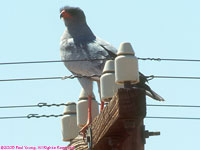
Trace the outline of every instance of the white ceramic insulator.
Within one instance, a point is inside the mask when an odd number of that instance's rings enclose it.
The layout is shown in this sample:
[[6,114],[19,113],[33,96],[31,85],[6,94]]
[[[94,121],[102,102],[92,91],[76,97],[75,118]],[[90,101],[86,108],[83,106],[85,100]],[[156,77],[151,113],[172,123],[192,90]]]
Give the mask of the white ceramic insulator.
[[71,113],[76,113],[76,103],[74,102],[69,102],[68,101],[67,106],[64,107],[64,114]]
[[65,106],[64,113],[65,114],[62,118],[61,121],[62,129],[63,141],[69,141],[73,139],[78,136],[79,130],[78,126],[77,125],[77,121],[76,108],[76,104],[74,103],[68,103],[67,102],[68,106]]
[[[81,128],[85,125],[86,125],[88,117],[88,99],[82,99],[78,101],[77,108],[77,126]],[[99,109],[98,102],[96,100],[92,100],[91,107],[92,108],[91,112],[92,116],[92,121],[99,113]]]
[[119,88],[123,88],[122,87],[121,85],[117,85],[115,82],[114,64],[114,61],[113,60],[110,60],[106,61],[103,71],[103,74],[100,79],[101,96],[101,101],[108,102],[112,99],[113,95],[116,93]]
[[117,54],[118,55],[115,60],[115,82],[118,84],[123,84],[127,81],[132,83],[135,84],[139,82],[139,77],[138,64],[138,60],[135,56],[134,54],[135,54],[130,43],[122,43],[120,46],[119,50]]
[[66,115],[62,117],[62,129],[63,141],[69,141],[73,139],[78,136],[79,130],[79,129],[77,125],[77,118],[76,114],[69,114],[71,115]]
[[[88,99],[88,96],[84,89],[82,89],[80,93],[79,99]],[[92,94],[92,99],[96,100],[95,99],[94,93],[92,93]]]
[[123,85],[117,85],[115,82],[115,74],[113,73],[106,73],[102,75],[100,79],[101,95],[101,101],[108,102],[111,100],[114,95],[118,90],[119,88],[123,88]]

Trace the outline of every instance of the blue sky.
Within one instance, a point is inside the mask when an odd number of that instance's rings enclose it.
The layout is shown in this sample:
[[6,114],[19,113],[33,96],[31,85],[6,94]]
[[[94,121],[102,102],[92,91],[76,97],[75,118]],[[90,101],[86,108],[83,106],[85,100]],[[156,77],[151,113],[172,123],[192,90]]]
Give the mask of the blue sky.
[[[59,19],[59,9],[66,5],[77,6],[83,9],[87,17],[88,24],[96,35],[108,41],[118,48],[121,42],[127,41],[131,43],[138,57],[171,58],[177,58],[200,59],[200,47],[199,43],[200,35],[200,22],[199,18],[200,12],[198,0],[155,0],[147,1],[125,0],[121,1],[111,0],[103,0],[99,1],[89,0],[59,0],[55,1],[43,0],[5,0],[0,2],[0,62],[26,61],[47,60],[60,60],[59,44],[60,38],[65,28],[62,20]],[[0,82],[0,105],[21,105],[36,104],[40,102],[55,103],[62,103],[70,101],[77,101],[81,88],[77,80],[58,80],[36,81],[6,82]],[[0,120],[0,145],[45,146],[66,146],[66,143],[62,141],[61,128],[61,118],[44,118],[40,119],[20,119]],[[194,120],[171,120],[145,119],[145,125],[148,130],[161,131],[161,136],[147,139],[146,149],[162,150],[175,149],[197,149],[199,140],[199,129],[200,121]],[[161,104],[177,104],[199,105],[199,80],[161,79],[153,79],[149,84],[156,92],[163,96],[167,101]],[[61,63],[51,63],[47,64],[5,65],[0,66],[0,79],[36,77],[62,76],[71,74]],[[199,63],[183,62],[162,62],[139,61],[139,65],[140,71],[147,75],[193,76],[200,76]],[[147,116],[170,116],[199,117],[200,110],[188,108],[168,108],[148,107]],[[59,114],[63,112],[63,107],[57,108],[42,108],[0,109],[0,116],[23,116],[31,113],[46,114]],[[153,104],[160,104],[148,98],[146,103]],[[98,97],[96,86],[95,88],[96,97]]]

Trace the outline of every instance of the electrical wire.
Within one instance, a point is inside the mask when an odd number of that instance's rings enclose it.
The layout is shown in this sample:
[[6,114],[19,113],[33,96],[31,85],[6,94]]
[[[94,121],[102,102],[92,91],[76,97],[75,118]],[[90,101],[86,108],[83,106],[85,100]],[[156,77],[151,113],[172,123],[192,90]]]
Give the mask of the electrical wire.
[[49,104],[41,102],[36,105],[25,105],[11,106],[0,106],[0,110],[2,108],[18,108],[31,107],[41,107],[39,108],[46,106],[47,107],[58,106],[56,107],[63,106],[67,106],[72,104],[67,104],[63,103],[59,104]]
[[[66,114],[53,115],[55,114],[49,115],[43,115],[33,114],[29,114],[26,116],[20,116],[4,117],[0,117],[0,120],[5,119],[23,119],[38,118],[44,118],[59,117],[63,116]],[[164,119],[179,120],[200,120],[200,118],[196,117],[173,117],[169,116],[171,117],[167,116],[165,117],[163,116],[148,116],[144,118],[149,119]]]
[[[56,106],[56,107],[63,106],[67,106],[72,104],[67,104],[63,103],[57,104],[53,103],[55,104],[49,104],[42,102],[41,102],[35,105],[24,105],[8,106],[0,106],[0,109],[7,108],[20,108],[35,107],[40,107],[38,108],[45,107],[49,107]],[[159,105],[155,104],[157,105],[152,104],[148,104],[145,106],[152,107],[168,107],[183,108],[200,108],[200,106],[198,105]]]
[[[87,78],[100,77],[100,75],[83,76],[80,75],[69,75],[71,76],[57,77],[59,76],[55,77],[44,77],[40,78],[42,77],[36,78],[25,78],[9,79],[1,79],[0,82],[4,82],[19,81],[29,81],[33,80],[31,81],[36,80],[56,80],[58,79],[63,80],[67,79],[82,78]],[[146,80],[151,80],[156,78],[165,79],[194,79],[199,80],[200,78],[200,77],[194,77],[178,76],[163,76],[152,75],[148,76],[144,76],[148,79]]]
[[75,62],[82,61],[80,62],[84,61],[82,62],[87,61],[100,61],[111,60],[109,59],[98,59],[92,58],[94,59],[86,59],[72,60],[54,60],[40,61],[29,61],[15,62],[10,62],[0,63],[0,65],[14,65],[29,64],[36,64],[47,63],[51,63],[66,62]]
[[182,61],[187,62],[200,62],[200,59],[186,59],[172,58],[142,58],[138,57],[139,60],[144,60],[144,61],[148,60],[153,61],[179,61],[184,62]]
[[57,80],[58,79],[63,80],[67,79],[82,78],[87,78],[100,77],[100,75],[94,75],[88,76],[74,75],[69,75],[71,76],[57,77],[46,77],[40,78],[42,77],[36,78],[25,78],[11,79],[1,79],[0,82],[4,82],[19,81],[28,81],[33,80],[31,81],[36,80]]
[[147,104],[148,107],[169,107],[182,108],[182,107],[185,108],[200,108],[200,106],[196,105],[157,105],[151,104]]
[[49,115],[43,115],[33,114],[29,114],[26,116],[20,116],[6,117],[0,117],[0,119],[23,119],[27,118],[25,119],[36,118],[46,118],[55,117],[59,117],[64,116],[64,114],[54,115],[55,114]]
[[159,117],[152,116],[148,116],[144,118],[151,119],[167,119],[180,120],[200,120],[200,118],[190,117],[161,117],[163,116]]
[[62,77],[45,77],[43,78],[25,78],[11,79],[4,79],[0,80],[0,82],[4,82],[17,81],[24,81],[37,80],[49,80],[62,79]]
[[[98,59],[92,58],[94,59],[89,59],[73,60],[50,60],[42,61],[44,60],[38,61],[29,61],[9,62],[0,63],[0,65],[14,65],[29,64],[35,64],[39,63],[37,64],[44,63],[52,63],[65,62],[69,62],[84,61],[92,61],[111,60],[109,59]],[[182,59],[176,58],[146,58],[138,57],[138,60],[151,61],[177,61],[184,62],[182,61],[187,62],[200,62],[200,59],[184,59],[180,58]]]
[[0,119],[23,119],[28,117],[26,116],[17,116],[13,117],[0,117]]
[[200,77],[184,76],[159,76],[155,75],[152,75],[148,76],[144,76],[148,79],[146,80],[151,80],[156,78],[167,79],[195,79],[199,80],[200,78]]

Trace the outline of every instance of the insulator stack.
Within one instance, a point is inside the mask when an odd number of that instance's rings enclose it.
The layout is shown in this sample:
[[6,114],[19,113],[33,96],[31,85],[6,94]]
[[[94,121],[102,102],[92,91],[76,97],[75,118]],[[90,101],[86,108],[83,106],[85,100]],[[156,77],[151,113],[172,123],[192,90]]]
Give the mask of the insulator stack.
[[[77,106],[77,126],[81,128],[85,125],[86,125],[88,116],[88,96],[86,92],[85,92],[83,88],[80,94],[79,99]],[[92,114],[92,120],[99,114],[99,110],[98,103],[95,99],[95,97],[93,93],[91,106],[92,108],[91,112]]]
[[135,84],[139,82],[139,77],[138,64],[138,60],[132,47],[130,43],[121,43],[118,51],[117,56],[115,60],[115,82],[118,84],[124,84],[126,83]]
[[68,103],[67,102],[67,106],[65,106],[64,111],[64,116],[62,118],[62,129],[63,141],[70,141],[76,137],[78,136],[79,130],[78,125],[77,127],[77,122],[76,107],[76,103],[72,102]]
[[122,86],[121,85],[117,85],[115,82],[115,73],[114,62],[113,60],[109,60],[107,61],[106,61],[103,71],[103,73],[100,79],[101,95],[101,100],[105,102],[109,102],[112,98],[115,93],[117,92],[118,88],[122,88]]

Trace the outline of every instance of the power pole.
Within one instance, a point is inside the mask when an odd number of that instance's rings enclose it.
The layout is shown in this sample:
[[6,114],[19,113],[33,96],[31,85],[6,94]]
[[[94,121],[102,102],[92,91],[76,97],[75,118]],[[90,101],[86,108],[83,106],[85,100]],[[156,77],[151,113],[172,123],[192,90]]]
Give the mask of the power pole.
[[74,149],[87,150],[88,148],[87,144],[93,146],[89,149],[96,150],[144,150],[145,138],[152,135],[159,134],[157,133],[145,131],[143,120],[146,115],[146,103],[145,90],[141,89],[128,89],[124,88],[118,90],[117,94],[114,96],[110,102],[104,109],[93,121],[90,127],[90,133],[88,136],[88,140],[89,144],[88,144],[79,136],[73,140],[69,146],[73,146],[76,148]]

